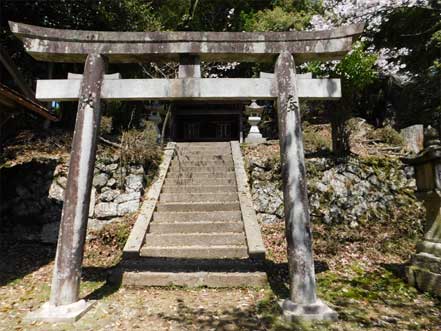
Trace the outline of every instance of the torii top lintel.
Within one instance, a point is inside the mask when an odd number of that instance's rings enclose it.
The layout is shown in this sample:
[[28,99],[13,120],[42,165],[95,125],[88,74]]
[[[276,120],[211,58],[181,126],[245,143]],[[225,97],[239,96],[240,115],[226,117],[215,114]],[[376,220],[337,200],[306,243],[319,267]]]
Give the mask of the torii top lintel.
[[26,49],[35,59],[52,62],[84,62],[88,53],[99,53],[105,55],[110,62],[118,63],[177,61],[180,54],[198,54],[202,60],[211,61],[243,61],[262,62],[273,61],[276,55],[286,50],[292,53],[298,62],[316,59],[328,60],[340,58],[350,50],[354,39],[363,32],[364,24],[353,24],[330,30],[320,31],[260,32],[109,32],[54,29],[13,22],[9,22],[11,31],[22,40]]

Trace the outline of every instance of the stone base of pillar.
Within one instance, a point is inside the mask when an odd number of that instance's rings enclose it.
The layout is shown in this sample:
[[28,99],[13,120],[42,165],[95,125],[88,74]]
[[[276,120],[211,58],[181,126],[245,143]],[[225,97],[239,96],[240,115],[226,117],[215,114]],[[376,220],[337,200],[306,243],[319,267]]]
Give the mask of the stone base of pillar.
[[338,314],[327,305],[327,304],[320,300],[317,300],[315,304],[304,305],[302,304],[297,304],[288,299],[280,302],[280,305],[283,311],[283,317],[286,321],[290,322],[313,321],[315,320],[320,321],[336,321],[338,318]]
[[96,301],[90,301],[80,300],[76,302],[68,305],[56,306],[48,302],[44,303],[40,309],[36,311],[27,314],[24,319],[27,322],[40,321],[52,323],[72,323],[76,321],[81,318],[84,314],[92,308]]
[[266,142],[266,138],[263,138],[262,135],[258,136],[252,136],[248,135],[245,139],[245,143],[252,144],[257,144],[264,143]]
[[409,283],[413,286],[423,291],[428,292],[441,298],[441,244],[424,241],[417,245],[417,250],[420,252],[412,256],[410,264],[406,269],[406,273]]

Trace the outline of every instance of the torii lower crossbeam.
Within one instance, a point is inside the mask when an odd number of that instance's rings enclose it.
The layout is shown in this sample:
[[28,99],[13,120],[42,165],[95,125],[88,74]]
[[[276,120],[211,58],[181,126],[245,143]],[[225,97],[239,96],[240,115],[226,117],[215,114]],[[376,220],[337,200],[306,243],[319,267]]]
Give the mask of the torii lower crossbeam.
[[[277,99],[277,88],[274,79],[263,78],[251,79],[244,78],[226,79],[210,79],[186,78],[184,79],[104,79],[101,95],[101,99],[110,101],[131,100],[240,100],[256,99],[261,100]],[[36,99],[43,101],[75,101],[79,98],[81,79],[67,79],[65,80],[37,80]],[[331,100],[341,98],[341,85],[339,79],[297,79],[298,98],[313,100],[322,99]]]

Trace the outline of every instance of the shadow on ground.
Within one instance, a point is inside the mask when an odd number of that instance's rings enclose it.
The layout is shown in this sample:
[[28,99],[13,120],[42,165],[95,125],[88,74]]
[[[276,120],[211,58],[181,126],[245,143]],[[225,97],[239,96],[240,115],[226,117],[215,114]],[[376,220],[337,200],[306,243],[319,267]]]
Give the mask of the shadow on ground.
[[[289,295],[289,290],[288,286],[289,276],[288,263],[275,263],[269,260],[265,260],[265,270],[267,274],[269,284],[273,293],[280,298],[287,298]],[[314,261],[315,269],[316,274],[329,270],[329,267],[327,263],[322,261]]]
[[56,247],[55,245],[46,245],[33,242],[15,242],[8,240],[1,240],[0,248],[2,252],[2,256],[0,260],[0,286],[6,285],[10,282],[23,277],[37,270],[41,267],[49,263],[54,259]]
[[[166,321],[178,323],[182,329],[203,330],[243,330],[247,331],[258,330],[268,330],[272,325],[272,319],[259,316],[259,308],[254,306],[244,309],[237,308],[221,311],[214,311],[203,308],[194,308],[187,306],[181,299],[177,299],[177,309],[176,313],[170,314],[159,314],[158,316]],[[289,330],[287,329],[277,329],[280,330]]]

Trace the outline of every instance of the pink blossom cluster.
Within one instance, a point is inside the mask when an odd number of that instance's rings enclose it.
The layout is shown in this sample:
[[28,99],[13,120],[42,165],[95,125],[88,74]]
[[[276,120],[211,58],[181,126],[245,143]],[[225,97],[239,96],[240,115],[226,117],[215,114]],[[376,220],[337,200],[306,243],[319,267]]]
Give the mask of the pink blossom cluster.
[[[367,23],[365,29],[368,33],[374,33],[379,32],[383,23],[387,22],[389,13],[398,8],[422,6],[421,7],[429,6],[429,0],[323,0],[323,4],[325,11],[325,15],[314,15],[311,20],[311,24],[312,30],[323,30],[342,25],[361,22]],[[376,49],[375,46],[370,46],[367,52],[377,53],[378,57],[376,64],[380,73],[387,76],[394,76],[402,81],[407,81],[411,79],[411,73],[405,70],[406,66],[402,61],[402,57],[410,54],[412,50],[407,48],[396,49],[388,48],[382,48]],[[369,37],[363,36],[362,41],[368,42],[372,41]]]

